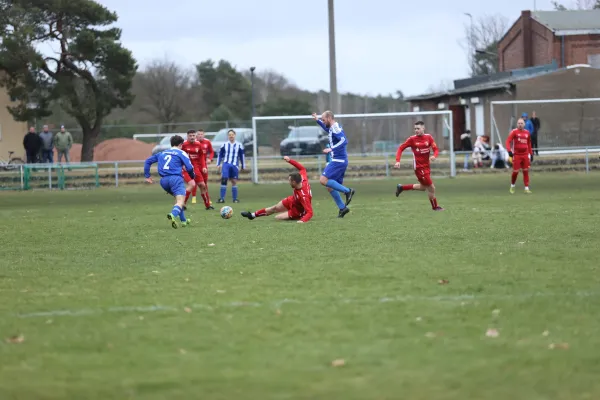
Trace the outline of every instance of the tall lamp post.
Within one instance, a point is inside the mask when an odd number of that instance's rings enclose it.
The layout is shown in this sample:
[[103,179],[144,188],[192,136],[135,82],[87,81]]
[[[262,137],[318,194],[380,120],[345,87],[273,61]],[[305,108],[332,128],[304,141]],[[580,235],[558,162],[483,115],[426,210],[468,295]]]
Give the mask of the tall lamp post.
[[256,116],[255,105],[254,86],[254,72],[256,68],[257,67],[252,66],[250,69],[251,75],[251,101],[252,113],[252,117]]
[[328,0],[328,14],[329,36],[329,52],[330,74],[330,104],[331,110],[334,114],[342,112],[339,108],[339,102],[337,84],[336,61],[335,36],[335,29],[334,6],[334,0]]
[[473,43],[474,41],[473,29],[474,29],[473,21],[473,17],[472,14],[468,13],[464,13],[464,15],[468,16],[470,20],[469,37],[469,43],[468,47],[469,51],[469,60],[471,71],[472,74],[474,71],[474,48],[475,44]]

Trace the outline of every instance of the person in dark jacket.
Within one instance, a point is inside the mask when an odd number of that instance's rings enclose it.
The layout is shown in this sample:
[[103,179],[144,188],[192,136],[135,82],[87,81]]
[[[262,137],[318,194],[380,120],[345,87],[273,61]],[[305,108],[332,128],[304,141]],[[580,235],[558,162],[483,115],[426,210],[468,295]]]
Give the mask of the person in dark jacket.
[[36,132],[35,127],[30,127],[29,131],[24,137],[23,144],[26,154],[26,158],[27,164],[32,164],[38,162],[38,156],[41,150],[42,144],[42,140]]
[[537,116],[535,111],[533,111],[531,119],[531,121],[533,125],[533,130],[531,134],[532,147],[536,156],[539,155],[538,148],[538,134],[541,127],[541,123],[539,118]]
[[467,129],[464,134],[461,135],[461,141],[462,151],[467,152],[469,152],[465,154],[464,165],[464,171],[468,171],[468,166],[469,154],[473,153],[473,148],[471,138],[471,131]]

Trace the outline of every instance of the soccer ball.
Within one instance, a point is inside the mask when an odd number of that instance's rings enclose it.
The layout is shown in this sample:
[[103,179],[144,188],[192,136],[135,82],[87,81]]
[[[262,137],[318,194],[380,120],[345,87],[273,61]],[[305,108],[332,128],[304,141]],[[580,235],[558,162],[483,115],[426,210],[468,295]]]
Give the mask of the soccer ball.
[[233,210],[232,207],[228,206],[225,206],[220,209],[220,214],[223,219],[227,219],[231,218],[233,214]]

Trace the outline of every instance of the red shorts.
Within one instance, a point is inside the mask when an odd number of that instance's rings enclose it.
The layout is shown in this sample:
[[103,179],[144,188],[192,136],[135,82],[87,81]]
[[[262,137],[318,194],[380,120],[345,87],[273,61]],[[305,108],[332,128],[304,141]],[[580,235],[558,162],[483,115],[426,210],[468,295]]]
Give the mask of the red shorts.
[[530,161],[528,153],[527,155],[514,155],[513,158],[513,171],[518,171],[521,169],[525,170],[529,169],[530,165]]
[[305,213],[304,209],[302,205],[296,201],[295,197],[292,195],[282,200],[283,205],[288,211],[288,217],[293,220],[297,220],[302,218]]
[[[194,166],[194,170],[195,176],[194,180],[197,184],[206,182],[208,177],[208,174],[203,174],[200,167]],[[187,183],[192,180],[192,179],[187,172],[184,169],[182,173],[185,183]],[[205,178],[206,175],[206,180]]]
[[415,170],[415,174],[420,184],[425,186],[429,186],[433,185],[433,183],[430,176],[430,169],[428,168],[418,168],[416,169]]

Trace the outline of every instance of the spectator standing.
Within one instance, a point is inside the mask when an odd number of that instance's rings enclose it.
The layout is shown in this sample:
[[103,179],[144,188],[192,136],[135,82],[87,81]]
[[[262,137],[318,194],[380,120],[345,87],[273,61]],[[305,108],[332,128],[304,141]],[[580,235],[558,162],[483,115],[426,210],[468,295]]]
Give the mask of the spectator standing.
[[63,156],[64,156],[66,163],[69,164],[70,160],[69,153],[73,143],[73,140],[70,132],[66,131],[64,126],[61,126],[60,132],[57,133],[54,137],[54,146],[57,151],[57,163],[61,163]]
[[473,147],[471,139],[471,131],[467,129],[461,136],[461,141],[462,151],[468,153],[465,153],[464,163],[464,167],[463,169],[464,171],[468,171],[468,166],[469,156],[473,151]]
[[53,164],[53,135],[49,130],[48,125],[43,125],[43,131],[38,135],[41,139],[42,143],[42,152],[41,163],[48,163]]
[[528,117],[528,114],[526,113],[522,113],[522,118],[524,119],[525,123],[525,128],[528,132],[529,130],[530,135],[532,135],[534,130],[534,126],[532,122]]
[[541,123],[539,118],[537,116],[535,111],[533,111],[531,121],[533,125],[533,131],[531,135],[532,145],[534,152],[536,156],[539,155],[538,148],[538,134],[541,127]]
[[42,146],[41,139],[36,132],[34,127],[30,127],[28,133],[24,136],[23,145],[25,150],[26,156],[26,160],[27,164],[33,164],[38,162],[38,156],[41,150]]

